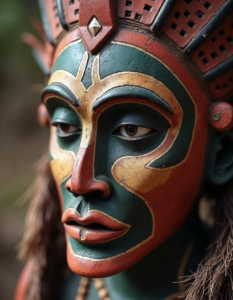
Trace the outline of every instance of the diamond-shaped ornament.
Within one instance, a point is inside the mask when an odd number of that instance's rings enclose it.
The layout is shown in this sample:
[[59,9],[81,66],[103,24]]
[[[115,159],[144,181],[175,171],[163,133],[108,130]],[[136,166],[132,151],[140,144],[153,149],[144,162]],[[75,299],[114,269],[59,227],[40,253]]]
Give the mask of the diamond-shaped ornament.
[[101,29],[102,27],[97,18],[95,16],[90,23],[88,27],[88,28],[92,35],[93,36],[95,37]]

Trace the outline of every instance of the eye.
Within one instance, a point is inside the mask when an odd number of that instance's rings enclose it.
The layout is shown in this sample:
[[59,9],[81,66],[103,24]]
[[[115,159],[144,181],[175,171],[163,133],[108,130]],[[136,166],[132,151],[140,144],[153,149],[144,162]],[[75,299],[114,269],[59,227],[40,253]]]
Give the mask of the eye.
[[75,133],[77,133],[81,132],[81,129],[70,124],[66,123],[55,123],[57,124],[52,124],[55,125],[57,128],[57,132],[58,136],[63,137],[65,137],[71,135]]
[[115,130],[114,134],[120,136],[125,139],[132,140],[141,138],[145,137],[154,132],[155,132],[155,130],[150,128],[136,125],[127,124],[119,127]]

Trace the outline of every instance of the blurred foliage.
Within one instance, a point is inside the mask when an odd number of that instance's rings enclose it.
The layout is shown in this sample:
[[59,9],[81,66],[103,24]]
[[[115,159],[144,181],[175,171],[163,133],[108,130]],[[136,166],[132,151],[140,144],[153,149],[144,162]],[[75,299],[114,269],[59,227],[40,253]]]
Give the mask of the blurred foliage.
[[16,259],[16,251],[15,247],[18,243],[22,233],[27,204],[20,208],[14,204],[32,181],[34,177],[34,172],[33,165],[47,147],[48,141],[48,132],[40,128],[37,123],[37,108],[40,101],[40,92],[45,78],[33,58],[30,47],[22,42],[21,35],[25,32],[29,32],[37,36],[32,24],[33,20],[40,18],[37,0],[0,0],[0,135],[1,139],[0,146],[0,266],[0,298],[6,300],[13,299],[14,289],[21,270],[22,266]]
[[[27,95],[33,92],[31,85],[35,83],[43,83],[43,75],[37,66],[32,56],[30,47],[24,44],[21,39],[22,34],[27,31],[31,33],[36,34],[31,22],[35,19],[39,19],[39,10],[36,0],[0,0],[0,94],[1,92],[0,111],[0,130],[6,126],[10,129],[11,126],[17,128],[17,132],[21,129],[21,125],[23,126],[22,130],[25,131],[25,117],[32,108],[32,104],[28,102],[28,98],[32,98],[32,95]],[[12,116],[11,120],[11,124],[5,119],[11,115]],[[30,126],[34,126],[36,124],[30,119]],[[34,98],[38,101],[38,99],[34,94]],[[29,110],[25,105],[29,104]],[[9,109],[14,109],[10,113]],[[17,109],[17,115],[15,112]],[[20,114],[21,118],[18,117]]]

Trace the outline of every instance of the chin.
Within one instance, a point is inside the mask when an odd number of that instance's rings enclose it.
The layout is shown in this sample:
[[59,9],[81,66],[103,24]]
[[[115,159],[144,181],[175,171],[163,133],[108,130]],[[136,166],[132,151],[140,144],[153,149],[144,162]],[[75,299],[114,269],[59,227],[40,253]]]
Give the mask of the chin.
[[92,278],[102,278],[112,276],[122,272],[135,264],[152,251],[156,247],[152,239],[142,245],[136,246],[128,251],[115,256],[104,259],[94,259],[81,256],[75,254],[69,242],[67,242],[67,260],[69,268],[75,273],[81,276]]

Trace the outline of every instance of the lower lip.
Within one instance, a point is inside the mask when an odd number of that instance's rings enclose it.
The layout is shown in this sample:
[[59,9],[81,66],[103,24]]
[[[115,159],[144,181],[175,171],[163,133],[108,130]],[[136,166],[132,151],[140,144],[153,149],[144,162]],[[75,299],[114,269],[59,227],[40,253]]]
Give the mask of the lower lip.
[[110,241],[118,238],[125,234],[127,230],[123,230],[125,229],[115,231],[106,229],[97,229],[88,229],[87,227],[80,225],[70,225],[64,224],[65,228],[65,229],[70,236],[74,239],[80,242],[89,243],[102,243]]

